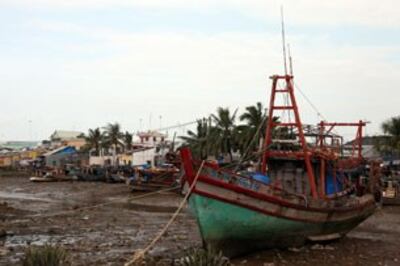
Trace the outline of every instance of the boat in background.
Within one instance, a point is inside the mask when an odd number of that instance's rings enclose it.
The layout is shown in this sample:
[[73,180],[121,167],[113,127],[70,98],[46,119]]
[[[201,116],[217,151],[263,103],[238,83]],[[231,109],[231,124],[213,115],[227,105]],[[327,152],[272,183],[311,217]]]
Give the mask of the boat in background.
[[[229,170],[211,162],[205,162],[200,170],[201,162],[193,158],[189,148],[181,148],[181,154],[185,180],[194,187],[188,201],[197,221],[204,244],[222,252],[229,258],[262,249],[300,246],[309,241],[323,241],[341,238],[360,223],[373,214],[379,200],[379,171],[374,163],[367,162],[362,156],[361,140],[363,127],[367,124],[362,121],[354,123],[330,123],[323,121],[312,130],[302,124],[294,92],[293,75],[273,75],[268,118],[276,117],[276,112],[292,112],[286,119],[278,122],[274,119],[268,119],[263,147],[254,156],[259,156],[258,173],[240,172],[240,165]],[[352,154],[345,159],[342,152],[343,138],[331,132],[338,126],[357,127],[357,135]],[[286,100],[282,103],[277,103],[277,94],[283,94]],[[246,157],[240,162],[245,163]]]
[[134,175],[130,177],[128,183],[132,191],[156,191],[162,189],[172,188],[176,187],[176,190],[179,191],[178,186],[180,177],[180,173],[179,169],[172,164],[164,164],[157,167],[148,167],[150,168],[142,167],[136,167]]

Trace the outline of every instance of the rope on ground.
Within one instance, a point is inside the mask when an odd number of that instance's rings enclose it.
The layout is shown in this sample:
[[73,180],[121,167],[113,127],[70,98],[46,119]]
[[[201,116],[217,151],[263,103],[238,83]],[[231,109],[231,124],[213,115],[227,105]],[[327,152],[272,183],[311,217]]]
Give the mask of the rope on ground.
[[[107,202],[89,206],[87,206],[71,210],[63,211],[47,214],[36,214],[27,216],[28,218],[41,217],[51,217],[60,215],[69,214],[89,209],[93,209],[105,206],[110,205],[119,200],[121,199],[119,198],[115,199]],[[174,190],[179,188],[179,186],[175,186],[175,187],[164,189],[159,190],[152,192],[140,195],[133,197],[128,198],[129,203],[130,201],[138,199],[143,198],[157,194]]]
[[168,229],[170,226],[175,220],[185,205],[186,202],[191,194],[191,193],[195,186],[200,175],[202,169],[204,165],[205,161],[203,160],[191,185],[183,200],[181,202],[178,208],[173,215],[166,225],[164,227],[157,235],[145,248],[146,249],[140,249],[135,252],[132,259],[123,266],[132,266],[139,262],[143,260],[146,253],[158,242]]

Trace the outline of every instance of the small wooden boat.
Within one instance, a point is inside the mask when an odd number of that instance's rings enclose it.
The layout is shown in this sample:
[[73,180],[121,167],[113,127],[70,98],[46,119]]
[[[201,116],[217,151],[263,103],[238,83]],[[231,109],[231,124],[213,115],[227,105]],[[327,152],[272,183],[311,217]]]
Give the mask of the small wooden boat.
[[179,171],[176,167],[168,165],[164,167],[144,169],[137,169],[135,172],[135,176],[129,179],[129,184],[132,191],[154,191],[166,188],[171,188],[177,186],[179,178]]
[[399,179],[397,178],[392,178],[390,179],[385,181],[384,183],[384,187],[382,191],[383,206],[384,205],[400,205],[400,186]]
[[28,179],[32,182],[56,182],[57,180],[55,178],[49,177],[31,177]]
[[31,177],[28,179],[32,182],[58,182],[73,181],[78,179],[72,176],[44,176],[42,177]]
[[[288,110],[292,112],[294,121],[278,122],[269,118],[263,147],[258,153],[261,158],[257,173],[240,173],[220,167],[216,164],[208,162],[200,169],[200,161],[194,160],[188,147],[180,149],[186,181],[195,188],[189,198],[189,205],[196,218],[204,244],[221,251],[227,256],[231,257],[267,248],[300,246],[309,241],[321,241],[339,239],[375,212],[376,204],[374,195],[378,178],[373,171],[363,167],[368,163],[361,157],[361,147],[362,129],[365,123],[361,121],[356,123],[333,123],[321,122],[317,127],[317,134],[304,132],[294,93],[292,74],[282,76],[272,76],[272,89],[269,110],[269,117],[275,117],[274,112],[278,110]],[[336,126],[354,126],[358,128],[353,153],[350,157],[343,159],[340,142],[340,137],[330,134]],[[287,105],[276,105],[275,97],[279,93],[288,94]],[[353,185],[364,176],[369,176],[367,186],[362,188]],[[279,137],[277,132],[292,132]],[[264,180],[255,178],[255,174],[264,176]],[[195,183],[196,174],[199,170],[199,176]],[[284,86],[277,86],[280,81]]]

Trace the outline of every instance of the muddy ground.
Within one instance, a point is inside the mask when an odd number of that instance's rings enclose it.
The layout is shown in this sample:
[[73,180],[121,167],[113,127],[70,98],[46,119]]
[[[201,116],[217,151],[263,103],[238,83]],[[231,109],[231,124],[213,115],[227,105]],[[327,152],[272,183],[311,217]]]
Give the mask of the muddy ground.
[[[173,192],[165,192],[141,198],[142,193],[131,193],[125,184],[113,184],[86,182],[29,183],[27,177],[0,177],[0,265],[20,265],[27,245],[43,245],[47,243],[61,245],[69,252],[73,265],[123,265],[131,256],[133,251],[145,247],[155,236],[160,229],[169,219],[183,198]],[[344,239],[324,245],[309,245],[301,249],[269,250],[233,260],[234,265],[260,265],[264,266],[285,265],[400,265],[400,207],[391,206],[383,208],[353,231]],[[199,247],[201,242],[197,226],[188,209],[185,209],[163,238],[150,253],[151,257],[167,266],[175,258],[182,256],[183,250],[193,247]]]

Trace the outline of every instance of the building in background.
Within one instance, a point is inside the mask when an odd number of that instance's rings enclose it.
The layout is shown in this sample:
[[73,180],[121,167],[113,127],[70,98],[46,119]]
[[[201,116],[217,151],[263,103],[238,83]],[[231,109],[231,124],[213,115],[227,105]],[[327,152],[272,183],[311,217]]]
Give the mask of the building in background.
[[24,162],[25,165],[37,158],[43,151],[38,148],[40,142],[26,141],[10,141],[1,143],[0,148],[0,168],[13,167],[17,168],[21,166],[21,162]]
[[148,131],[146,132],[141,132],[137,133],[137,138],[138,136],[139,140],[137,143],[134,144],[141,144],[147,146],[156,146],[165,143],[167,136],[168,135],[155,131]]
[[165,155],[170,149],[171,142],[167,140],[167,135],[156,131],[149,131],[147,132],[140,132],[136,135],[134,140],[132,144],[132,149],[128,150],[121,150],[120,153],[116,154],[115,157],[106,152],[107,156],[103,153],[99,156],[90,155],[89,162],[90,165],[98,165],[102,166],[113,165],[125,165],[136,166],[140,165],[149,164],[152,166],[155,166],[162,163],[162,159]]
[[42,155],[43,158],[45,162],[46,167],[55,168],[61,168],[65,165],[74,163],[75,164],[78,158],[78,154],[76,149],[74,148],[76,147],[68,146],[63,146],[48,152]]
[[0,150],[3,148],[7,148],[14,151],[30,149],[31,150],[36,148],[40,143],[39,141],[8,141],[0,143]]
[[78,131],[56,130],[55,131],[50,137],[50,141],[51,145],[49,145],[53,148],[56,148],[64,146],[70,146],[75,148],[76,150],[80,150],[86,143],[83,132]]
[[157,155],[156,147],[147,147],[149,148],[145,148],[134,150],[132,154],[132,164],[133,166],[137,166],[146,164],[151,163],[149,164],[153,166],[155,165],[155,161],[158,154]]

